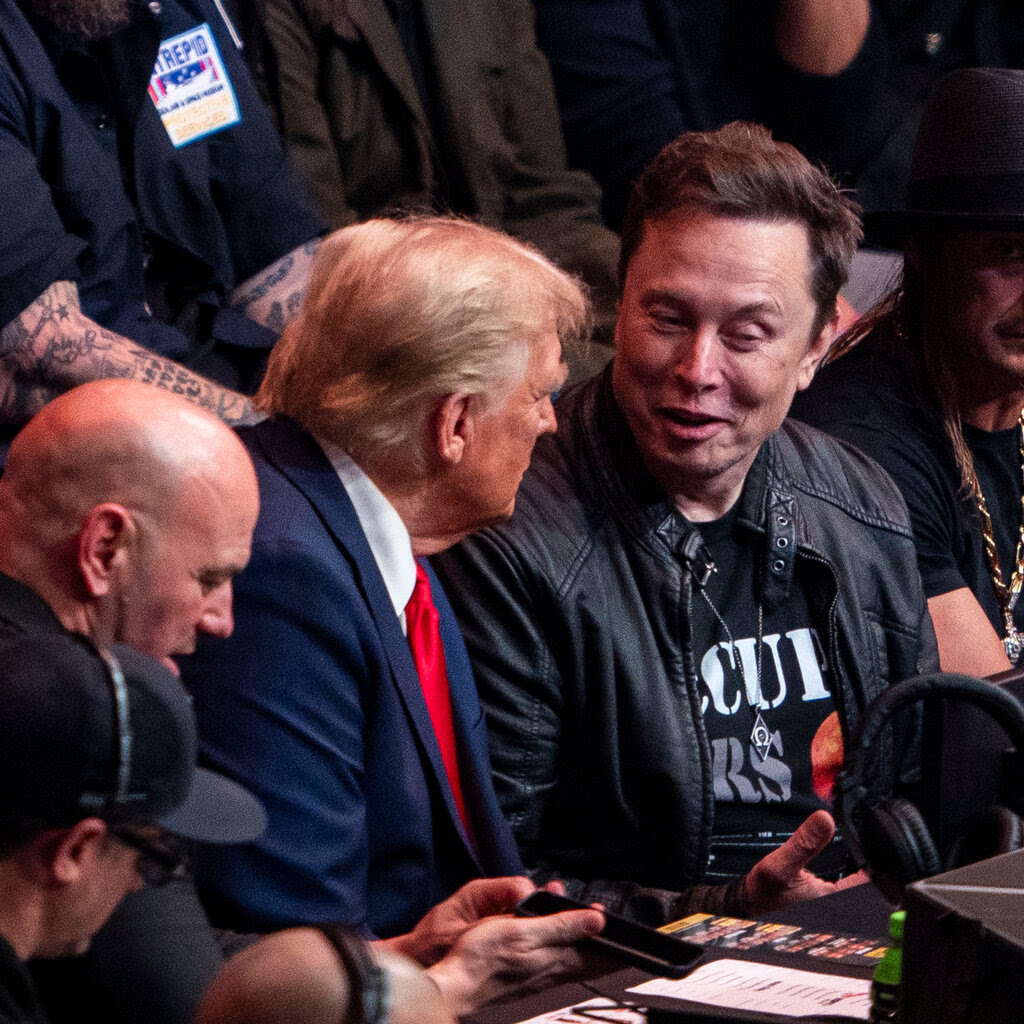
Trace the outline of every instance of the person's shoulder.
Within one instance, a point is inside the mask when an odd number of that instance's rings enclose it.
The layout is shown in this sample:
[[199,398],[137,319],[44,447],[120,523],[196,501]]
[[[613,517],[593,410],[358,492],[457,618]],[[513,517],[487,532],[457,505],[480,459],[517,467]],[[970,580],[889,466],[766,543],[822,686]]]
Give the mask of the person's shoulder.
[[56,86],[56,79],[49,65],[49,59],[40,37],[27,18],[24,12],[15,0],[0,0],[0,99],[9,104],[17,101],[23,104],[32,96],[42,81],[51,80]]
[[236,428],[236,432],[252,458],[258,479],[261,497],[261,514],[266,506],[268,494],[293,490],[295,485],[288,479],[286,469],[304,454],[312,439],[293,424],[283,420],[266,420],[254,425]]
[[286,415],[262,420],[252,425],[237,427],[235,432],[246,447],[259,471],[262,466],[274,467],[280,474],[290,467],[312,470],[329,469],[329,464],[313,436]]
[[838,511],[871,526],[909,534],[909,522],[904,499],[897,485],[882,466],[856,446],[803,422],[788,418],[775,436],[779,455],[787,478],[793,487],[807,498],[822,501]]
[[260,422],[253,426],[238,428],[237,432],[253,459],[260,491],[260,512],[254,536],[254,547],[291,546],[317,551],[338,547],[337,537],[331,537],[325,523],[328,518],[336,524],[341,518],[348,524],[351,507],[336,473],[313,437],[290,419],[279,418]]
[[797,417],[812,422],[830,417],[841,418],[849,414],[862,414],[868,408],[888,405],[902,388],[899,371],[885,356],[880,339],[875,335],[869,335],[843,354],[820,367],[807,390],[798,394],[793,402]]
[[509,519],[466,539],[463,544],[469,547],[493,546],[511,560],[532,567],[532,572],[553,579],[563,577],[568,567],[575,563],[588,542],[587,511],[580,499],[571,465],[559,448],[555,436],[541,439],[518,493],[513,514]]
[[576,386],[561,397],[555,407],[559,423],[555,433],[541,437],[538,441],[518,494],[515,514],[510,522],[524,526],[528,523],[546,527],[556,518],[564,530],[569,532],[583,530],[592,516],[595,499],[593,472],[593,447],[590,435],[594,418],[594,405],[597,380],[591,380]]
[[880,462],[892,473],[899,472],[899,467],[909,463],[933,465],[936,459],[945,460],[947,445],[937,410],[919,395],[906,371],[902,370],[870,337],[834,362],[821,369],[809,388],[795,397],[790,417],[810,424],[855,445]]

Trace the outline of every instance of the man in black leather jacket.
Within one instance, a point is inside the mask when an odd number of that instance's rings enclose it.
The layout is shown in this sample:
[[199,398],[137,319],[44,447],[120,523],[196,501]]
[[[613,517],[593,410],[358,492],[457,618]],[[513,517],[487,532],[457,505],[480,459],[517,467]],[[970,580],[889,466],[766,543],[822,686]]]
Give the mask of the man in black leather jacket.
[[[805,867],[822,850],[838,874],[844,855],[828,810],[844,743],[870,699],[889,683],[936,666],[935,643],[917,570],[906,509],[894,483],[869,459],[813,430],[784,420],[795,390],[805,388],[835,333],[835,302],[860,233],[857,213],[827,177],[762,129],[737,123],[714,133],[684,135],[661,152],[636,185],[623,231],[622,286],[615,362],[610,370],[560,401],[558,434],[539,443],[510,522],[477,535],[436,560],[467,640],[489,721],[497,790],[530,869],[565,879],[570,893],[657,923],[697,910],[753,914],[834,888]],[[880,778],[903,769],[905,736],[887,736],[878,756]]]

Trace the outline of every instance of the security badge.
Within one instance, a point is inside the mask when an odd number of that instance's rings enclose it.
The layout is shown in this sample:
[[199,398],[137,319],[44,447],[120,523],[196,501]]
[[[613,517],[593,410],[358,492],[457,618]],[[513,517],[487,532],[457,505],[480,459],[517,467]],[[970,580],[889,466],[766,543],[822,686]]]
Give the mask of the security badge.
[[232,84],[208,23],[203,24],[161,42],[148,90],[172,144],[178,148],[241,122],[241,113]]

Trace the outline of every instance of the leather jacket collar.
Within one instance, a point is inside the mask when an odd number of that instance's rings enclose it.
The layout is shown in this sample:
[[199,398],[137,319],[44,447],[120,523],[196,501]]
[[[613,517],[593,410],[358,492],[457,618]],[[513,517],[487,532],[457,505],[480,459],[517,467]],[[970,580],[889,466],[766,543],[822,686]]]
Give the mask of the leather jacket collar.
[[[648,469],[614,394],[609,366],[583,400],[590,408],[584,412],[585,439],[596,478],[606,494],[608,503],[630,533],[644,544],[672,561],[691,560],[689,549],[696,528],[680,514]],[[762,600],[769,611],[784,600],[792,584],[797,543],[797,513],[791,483],[780,467],[777,435],[773,434],[763,444],[750,468],[740,499],[739,525],[764,537],[761,572]],[[593,428],[600,422],[602,431]]]

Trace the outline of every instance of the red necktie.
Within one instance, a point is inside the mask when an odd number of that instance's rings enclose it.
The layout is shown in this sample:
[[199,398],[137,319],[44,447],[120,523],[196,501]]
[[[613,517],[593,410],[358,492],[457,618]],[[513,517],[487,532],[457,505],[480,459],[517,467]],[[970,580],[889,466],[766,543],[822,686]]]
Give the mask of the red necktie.
[[439,626],[439,615],[432,600],[429,581],[422,566],[417,562],[415,587],[405,609],[408,641],[434,731],[458,812],[468,835],[472,838],[459,777],[449,684]]

